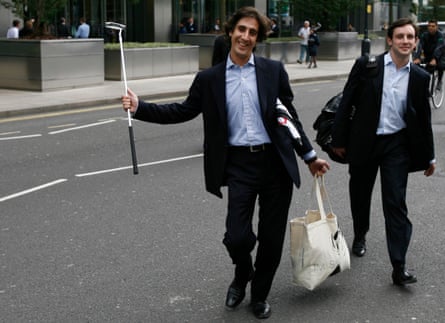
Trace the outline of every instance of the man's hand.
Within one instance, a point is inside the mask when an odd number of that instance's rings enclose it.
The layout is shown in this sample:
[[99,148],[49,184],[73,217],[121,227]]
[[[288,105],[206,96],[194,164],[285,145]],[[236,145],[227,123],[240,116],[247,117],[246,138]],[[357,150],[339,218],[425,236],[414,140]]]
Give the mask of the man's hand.
[[424,175],[428,177],[429,176],[433,175],[433,174],[435,170],[435,163],[431,163],[429,167],[429,168],[424,171]]
[[138,106],[139,100],[138,101],[138,96],[132,91],[129,89],[128,88],[127,93],[129,95],[124,96],[123,95],[121,99],[123,107],[123,108],[125,111],[130,110],[130,112],[135,112]]
[[417,58],[413,60],[413,63],[418,65],[419,63],[420,65],[421,61],[419,58]]
[[343,147],[336,148],[332,147],[332,150],[335,154],[344,159],[346,155],[346,149]]
[[308,166],[310,171],[313,176],[317,175],[318,176],[325,174],[330,168],[330,167],[329,163],[325,160],[318,158],[317,159],[310,163],[309,164]]

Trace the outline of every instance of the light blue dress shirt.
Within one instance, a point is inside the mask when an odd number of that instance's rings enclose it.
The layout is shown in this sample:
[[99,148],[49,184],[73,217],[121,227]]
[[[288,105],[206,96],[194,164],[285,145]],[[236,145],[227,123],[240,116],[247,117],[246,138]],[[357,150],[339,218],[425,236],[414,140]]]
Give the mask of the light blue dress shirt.
[[407,107],[407,97],[410,67],[410,62],[406,65],[398,69],[392,59],[388,52],[384,57],[384,74],[382,100],[380,117],[377,132],[378,135],[386,135],[395,133],[407,127],[405,122],[404,117]]
[[89,36],[90,28],[88,24],[84,23],[82,23],[78,28],[78,29],[75,36],[77,38],[88,38]]
[[229,131],[229,145],[234,146],[249,146],[258,145],[271,142],[263,123],[261,115],[261,108],[260,108],[254,59],[254,55],[252,54],[247,64],[242,67],[233,63],[229,55],[226,65],[226,103]]

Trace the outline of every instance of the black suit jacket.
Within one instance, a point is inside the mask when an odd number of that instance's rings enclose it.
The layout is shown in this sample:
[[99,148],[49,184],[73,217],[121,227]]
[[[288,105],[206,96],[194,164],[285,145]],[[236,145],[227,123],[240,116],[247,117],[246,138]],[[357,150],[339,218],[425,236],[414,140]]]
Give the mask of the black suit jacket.
[[223,34],[215,38],[213,49],[212,60],[212,66],[216,65],[221,62],[225,62],[229,51],[230,45],[229,47],[228,41],[226,38],[225,34]]
[[[363,163],[369,158],[377,138],[376,133],[380,115],[383,89],[384,59],[384,54],[377,56],[377,67],[369,67],[368,60],[364,57],[357,59],[351,71],[343,92],[343,97],[336,116],[333,128],[333,147],[346,147],[347,160],[351,163]],[[405,117],[410,155],[410,171],[426,170],[429,166],[429,162],[434,159],[434,147],[431,123],[431,113],[428,90],[430,77],[428,73],[417,65],[411,63],[407,97],[407,109]]]
[[[164,104],[160,105],[144,102],[140,102],[134,117],[140,120],[164,124],[184,122],[193,119],[201,113],[203,114],[204,133],[204,172],[207,191],[222,198],[221,187],[225,185],[225,170],[228,151],[228,127],[226,105],[226,94],[225,61],[199,73],[196,76],[190,88],[188,96],[183,103]],[[311,144],[304,132],[295,109],[292,104],[293,94],[289,84],[288,74],[281,63],[264,58],[255,56],[255,65],[259,98],[263,122],[271,140],[277,149],[286,168],[295,185],[299,187],[300,179],[295,152],[301,156],[313,149]],[[285,127],[278,125],[275,105],[278,97],[293,116],[295,120],[302,139],[302,145],[294,149],[294,144]]]

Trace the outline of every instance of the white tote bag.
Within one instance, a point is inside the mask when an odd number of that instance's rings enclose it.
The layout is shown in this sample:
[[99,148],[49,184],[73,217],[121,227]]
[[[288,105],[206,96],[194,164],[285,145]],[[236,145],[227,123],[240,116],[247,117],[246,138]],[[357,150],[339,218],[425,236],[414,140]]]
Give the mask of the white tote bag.
[[328,199],[323,177],[318,178],[314,176],[314,191],[318,206],[318,210],[307,210],[305,217],[296,217],[290,221],[291,256],[293,271],[293,284],[312,290],[318,286],[327,278],[332,275],[350,268],[350,256],[346,241],[338,226],[337,219],[330,206],[330,211],[327,215],[324,208],[323,201]]

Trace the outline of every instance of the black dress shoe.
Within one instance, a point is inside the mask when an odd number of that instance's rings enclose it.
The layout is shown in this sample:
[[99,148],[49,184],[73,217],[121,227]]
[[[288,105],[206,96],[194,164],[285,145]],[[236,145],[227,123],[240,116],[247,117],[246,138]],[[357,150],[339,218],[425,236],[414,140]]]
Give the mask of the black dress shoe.
[[245,296],[245,286],[244,288],[236,284],[235,280],[234,280],[229,287],[226,298],[226,302],[225,304],[227,309],[232,310],[236,308],[243,300]]
[[352,247],[352,252],[355,256],[359,257],[363,257],[365,255],[366,251],[366,242],[365,238],[354,238],[353,244]]
[[256,318],[261,319],[265,319],[270,317],[271,315],[271,308],[267,301],[259,301],[257,302],[253,302],[251,303],[252,311]]
[[411,274],[407,271],[406,271],[404,267],[400,267],[402,268],[394,269],[392,275],[393,284],[400,286],[404,286],[408,284],[416,283],[417,282],[417,278],[415,275]]

